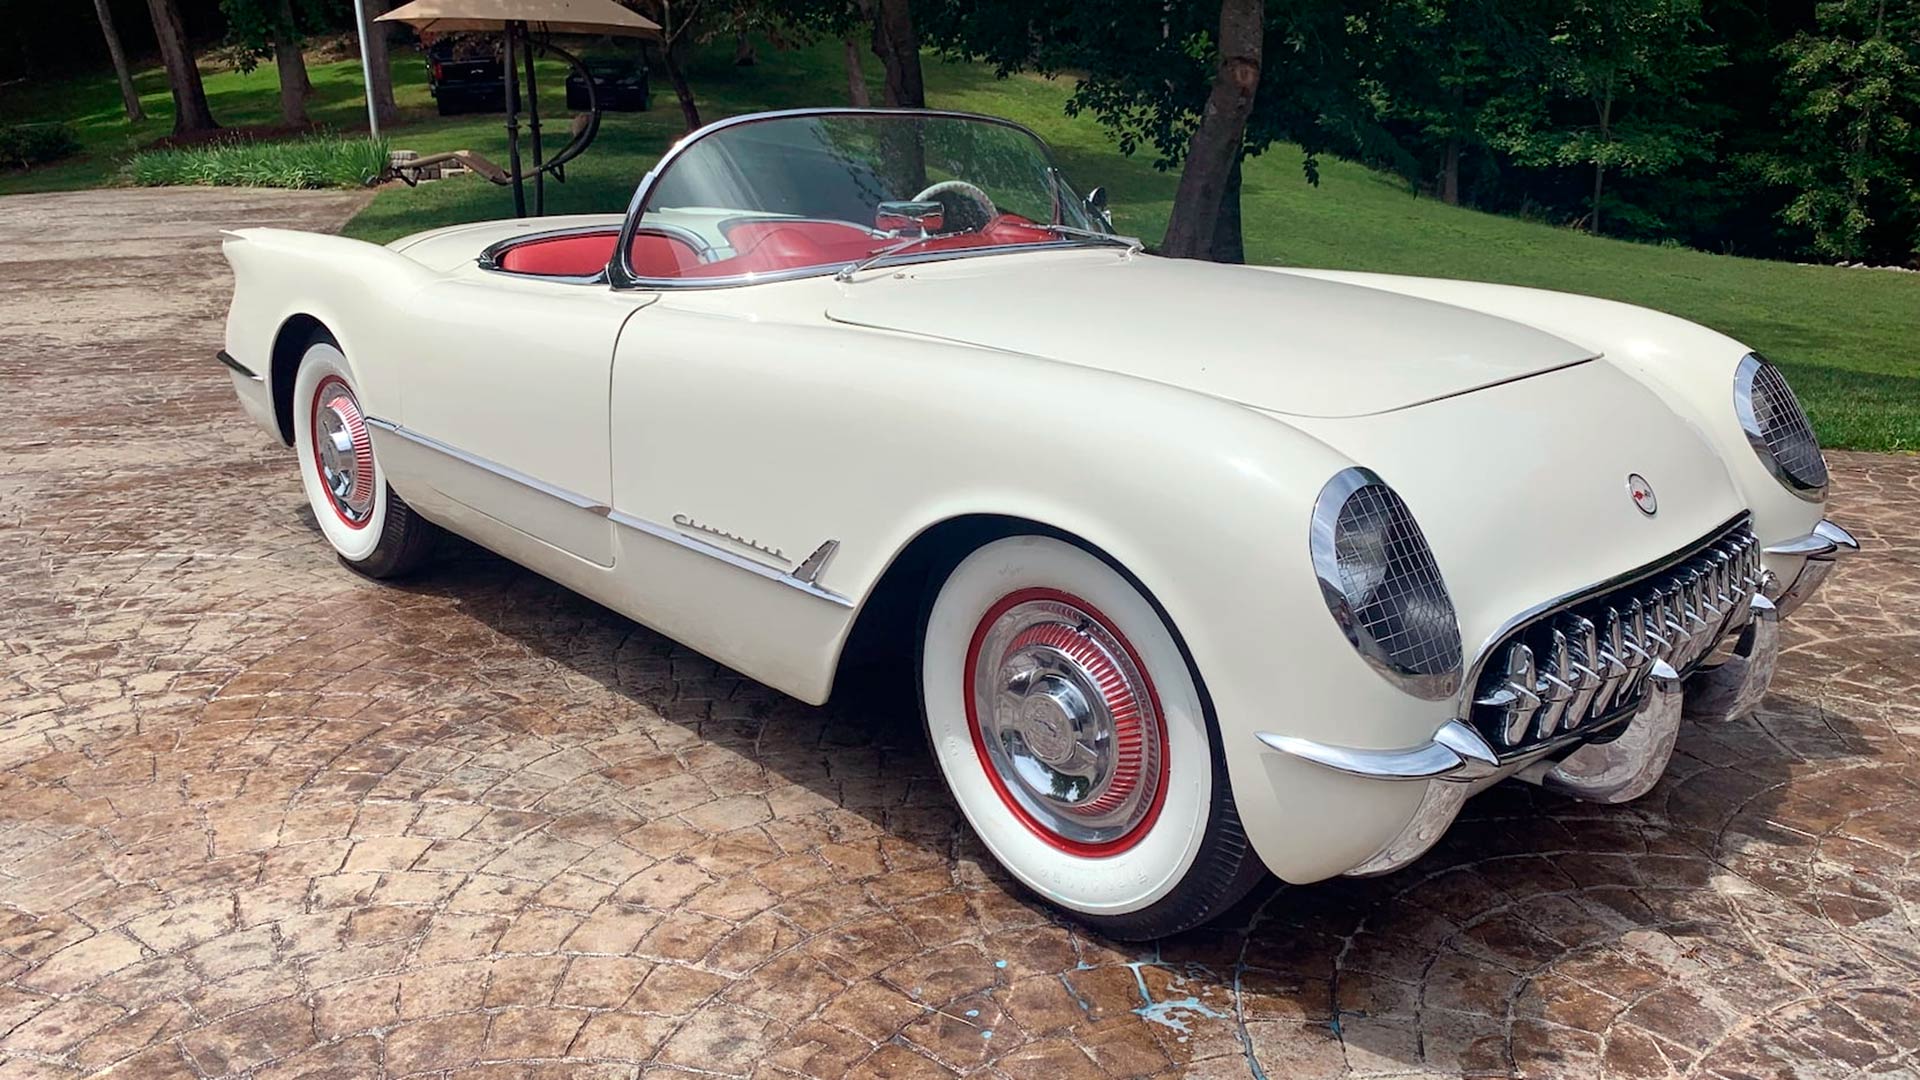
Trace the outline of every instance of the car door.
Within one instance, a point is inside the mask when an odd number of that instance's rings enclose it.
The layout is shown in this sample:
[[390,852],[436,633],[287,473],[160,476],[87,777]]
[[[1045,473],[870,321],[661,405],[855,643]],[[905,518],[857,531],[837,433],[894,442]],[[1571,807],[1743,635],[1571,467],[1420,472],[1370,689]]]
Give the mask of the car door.
[[410,439],[439,451],[431,484],[442,494],[538,540],[605,568],[614,562],[614,545],[605,511],[611,501],[609,390],[614,345],[627,318],[656,298],[652,293],[617,292],[605,285],[541,280],[530,276],[476,271],[474,275],[428,285],[414,300],[406,356],[395,358],[403,389],[401,426]]

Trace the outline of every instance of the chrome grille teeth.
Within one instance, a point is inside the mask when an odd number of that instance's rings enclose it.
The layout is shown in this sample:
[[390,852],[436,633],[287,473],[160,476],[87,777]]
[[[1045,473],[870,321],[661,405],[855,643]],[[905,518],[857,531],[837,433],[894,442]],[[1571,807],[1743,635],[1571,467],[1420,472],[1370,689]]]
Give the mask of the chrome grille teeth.
[[1515,643],[1509,651],[1504,684],[1487,697],[1478,700],[1476,704],[1499,708],[1503,713],[1498,734],[1505,746],[1517,746],[1525,740],[1534,715],[1542,704],[1537,670],[1532,649],[1523,643]]
[[1744,525],[1740,532],[1701,547],[1696,553],[1665,571],[1532,622],[1505,639],[1504,669],[1488,668],[1479,684],[1484,692],[1472,703],[1472,715],[1485,736],[1505,753],[1556,738],[1635,706],[1647,691],[1653,670],[1668,667],[1685,675],[1750,619],[1750,600],[1761,588],[1764,575],[1758,544]]
[[1629,669],[1625,661],[1626,645],[1621,614],[1610,606],[1605,613],[1599,635],[1600,640],[1596,667],[1602,679],[1602,685],[1592,704],[1593,715],[1604,715],[1629,674]]
[[1569,661],[1561,670],[1568,672],[1567,679],[1575,691],[1562,720],[1561,728],[1566,731],[1583,722],[1604,680],[1597,670],[1599,648],[1596,627],[1590,620],[1577,615],[1562,620]]
[[1540,671],[1540,695],[1543,701],[1543,707],[1538,716],[1534,732],[1536,738],[1545,738],[1555,734],[1576,689],[1566,679],[1571,667],[1569,644],[1564,632],[1556,628],[1552,633],[1551,645],[1545,662]]

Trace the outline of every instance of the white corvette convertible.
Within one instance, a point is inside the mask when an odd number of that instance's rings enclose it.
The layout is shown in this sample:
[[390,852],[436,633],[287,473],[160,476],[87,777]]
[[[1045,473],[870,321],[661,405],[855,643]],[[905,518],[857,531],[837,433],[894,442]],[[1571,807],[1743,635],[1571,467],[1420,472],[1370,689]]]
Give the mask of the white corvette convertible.
[[1075,194],[1032,132],[998,119],[942,112],[814,110],[736,117],[688,135],[642,180],[625,216],[487,222],[431,231],[382,246],[286,230],[239,230],[224,245],[238,280],[221,357],[248,414],[295,450],[318,523],[346,565],[377,578],[405,573],[430,554],[437,528],[461,534],[796,698],[823,703],[853,654],[913,664],[932,749],[957,804],[991,853],[1032,890],[1116,937],[1153,937],[1197,924],[1231,905],[1268,870],[1291,882],[1395,870],[1428,850],[1472,794],[1508,776],[1605,803],[1644,795],[1664,770],[1681,720],[1712,722],[1751,710],[1771,679],[1779,624],[1855,543],[1821,515],[1828,471],[1801,408],[1777,370],[1738,342],[1680,319],[1604,300],[1462,281],[1166,260],[1109,230],[1101,197]]

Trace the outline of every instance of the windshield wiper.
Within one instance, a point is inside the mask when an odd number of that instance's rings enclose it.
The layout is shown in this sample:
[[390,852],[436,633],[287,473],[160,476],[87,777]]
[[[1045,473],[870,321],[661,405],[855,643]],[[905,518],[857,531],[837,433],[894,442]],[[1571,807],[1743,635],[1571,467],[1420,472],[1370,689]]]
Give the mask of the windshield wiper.
[[907,251],[918,245],[934,240],[943,238],[946,234],[928,234],[907,238],[873,252],[859,260],[843,267],[834,275],[837,282],[850,282],[857,273],[872,266],[885,258]]
[[1085,229],[1057,223],[1035,223],[1032,227],[1040,229],[1065,237],[1089,240],[1128,247],[1130,255],[1144,250],[1144,242],[1136,237]]
[[[1055,223],[1032,223],[1030,227],[1046,231],[1065,238],[1087,240],[1125,247],[1129,256],[1144,250],[1144,242],[1138,238],[1086,229]],[[849,282],[860,272],[891,256],[902,253],[929,241],[945,238],[953,234],[929,234],[907,238],[872,253],[843,267],[835,275],[835,281]]]

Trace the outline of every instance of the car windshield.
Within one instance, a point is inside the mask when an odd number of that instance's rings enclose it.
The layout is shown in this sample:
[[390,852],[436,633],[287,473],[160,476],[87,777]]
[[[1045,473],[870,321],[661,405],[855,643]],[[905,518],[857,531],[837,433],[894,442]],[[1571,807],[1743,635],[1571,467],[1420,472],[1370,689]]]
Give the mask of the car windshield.
[[853,112],[772,116],[724,126],[699,137],[668,160],[645,201],[628,251],[631,271],[639,278],[726,278],[840,269],[867,261],[957,254],[1026,245],[1097,242],[1104,228],[1093,221],[1082,198],[1070,189],[1038,139],[1018,126],[982,118],[933,113]]

